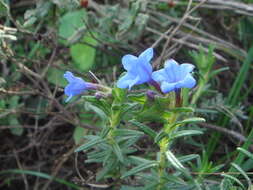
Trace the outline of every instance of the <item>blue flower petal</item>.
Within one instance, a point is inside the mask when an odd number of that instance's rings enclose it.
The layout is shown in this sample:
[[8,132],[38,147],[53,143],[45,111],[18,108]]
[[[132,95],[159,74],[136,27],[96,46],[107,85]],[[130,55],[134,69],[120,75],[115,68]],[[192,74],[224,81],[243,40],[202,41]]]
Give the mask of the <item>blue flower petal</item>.
[[78,82],[73,82],[67,85],[64,90],[66,95],[70,96],[71,95],[77,95],[82,93],[86,90],[87,86],[86,86],[85,82],[84,82],[76,81]]
[[193,88],[196,84],[196,80],[190,75],[192,74],[187,74],[185,78],[183,79],[185,80],[180,81],[176,84],[176,88]]
[[179,76],[179,80],[182,80],[188,73],[192,72],[195,67],[194,65],[185,63],[183,65],[182,63],[179,67],[179,73],[178,71]]
[[75,78],[73,74],[74,73],[69,72],[71,71],[66,71],[63,76],[64,76],[64,77],[69,83],[75,80]]
[[171,67],[172,66],[177,68],[177,66],[179,66],[178,62],[173,59],[170,59],[166,61],[165,64],[165,69],[167,67]]
[[165,81],[161,83],[161,89],[163,93],[167,93],[175,90],[175,83],[169,83]]
[[178,64],[175,60],[171,59],[169,61],[168,59],[165,63],[165,69],[167,74],[168,80],[168,82],[175,82],[179,80],[179,66]]
[[139,55],[139,58],[145,59],[146,62],[152,61],[151,60],[153,57],[153,48],[149,48],[147,49]]
[[118,80],[117,85],[118,88],[129,88],[129,89],[139,81],[136,81],[136,76],[132,75],[128,73],[125,74],[125,75]]
[[128,54],[128,55],[123,56],[122,61],[123,66],[125,70],[130,71],[128,70],[134,69],[135,66],[138,60],[139,59],[135,56],[131,55]]
[[195,67],[194,65],[188,63],[184,63],[180,65],[180,70],[185,72],[188,73],[192,72]]
[[185,63],[180,65],[175,61],[175,60],[171,59],[166,61],[164,69],[162,69],[158,71],[153,72],[152,77],[153,79],[161,84],[161,88],[162,92],[167,93],[171,91],[174,91],[181,88],[192,88],[196,85],[196,81],[192,76],[190,72],[194,69],[194,65]]
[[67,96],[69,96],[66,101],[68,101],[72,98],[70,97],[81,94],[88,88],[85,81],[82,79],[78,77],[75,77],[71,72],[67,71],[64,75],[64,78],[68,80],[69,84],[64,88],[64,91]]
[[139,57],[136,57],[132,55],[125,55],[122,59],[122,63],[124,67],[125,70],[127,70],[127,74],[125,76],[121,77],[117,83],[117,87],[122,88],[127,88],[131,89],[131,87],[135,85],[142,84],[151,80],[152,71],[152,67],[150,63],[151,58],[152,60],[153,54],[153,48],[149,48],[142,53],[141,53]]
[[161,69],[152,73],[152,79],[158,82],[166,81],[168,77],[167,76],[165,69]]
[[74,73],[72,73],[68,71],[66,73],[65,71],[64,78],[68,80],[69,83],[78,83],[76,82],[81,83],[85,83],[85,82],[82,78],[78,77],[76,77],[72,74]]
[[134,85],[139,83],[139,78],[141,77],[137,76],[136,78],[129,83],[129,86],[128,88],[129,90],[133,87],[131,86],[135,86]]
[[73,94],[71,89],[71,85],[69,83],[64,89],[64,91],[65,95],[70,96]]
[[129,74],[125,74],[124,76],[120,78],[117,82],[117,87],[120,88],[128,88],[129,84],[129,81],[132,80],[128,78],[131,78],[127,75]]
[[[137,66],[135,69],[135,73],[136,72],[138,73],[134,75],[139,77],[139,83],[137,84],[142,84],[146,82],[150,81],[152,73],[152,67],[151,70],[147,67],[143,66],[141,62],[137,63],[141,66]],[[133,73],[132,71],[131,73]],[[151,68],[151,65],[150,66]]]
[[140,54],[139,59],[139,61],[141,65],[142,70],[146,72],[146,76],[147,74],[150,78],[150,76],[152,72],[152,67],[150,63],[150,62],[153,57],[153,48],[148,48],[148,49],[144,51],[144,52]]

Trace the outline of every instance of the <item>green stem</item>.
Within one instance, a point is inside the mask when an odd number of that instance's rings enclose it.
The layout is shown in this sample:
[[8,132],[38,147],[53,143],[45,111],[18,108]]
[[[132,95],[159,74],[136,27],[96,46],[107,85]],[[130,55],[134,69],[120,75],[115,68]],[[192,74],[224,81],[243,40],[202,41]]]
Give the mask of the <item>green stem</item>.
[[112,89],[109,87],[105,86],[101,84],[94,83],[86,82],[86,86],[87,85],[89,89],[97,90],[108,93],[111,93]]
[[158,168],[159,184],[157,188],[157,190],[161,190],[163,187],[165,183],[164,177],[165,173],[166,163],[166,157],[165,153],[166,153],[169,142],[168,138],[163,138],[160,143],[159,145],[160,147],[160,158]]
[[176,120],[178,115],[175,112],[168,120],[168,124],[165,124],[163,129],[167,136],[161,140],[159,144],[160,152],[160,156],[158,168],[159,184],[157,187],[157,190],[159,190],[163,189],[164,185],[166,182],[165,178],[166,170],[166,151],[168,150],[170,142],[169,135],[169,134],[175,129],[170,127],[176,122]]
[[110,119],[110,123],[109,127],[110,129],[107,135],[107,137],[110,143],[114,143],[113,133],[117,126],[119,122],[119,119],[117,114],[116,116],[113,112]]
[[199,86],[196,92],[195,94],[194,92],[194,94],[191,101],[191,105],[196,104],[196,103],[202,94],[205,86],[208,82],[209,78],[209,71],[208,74],[207,72],[202,80],[200,80]]

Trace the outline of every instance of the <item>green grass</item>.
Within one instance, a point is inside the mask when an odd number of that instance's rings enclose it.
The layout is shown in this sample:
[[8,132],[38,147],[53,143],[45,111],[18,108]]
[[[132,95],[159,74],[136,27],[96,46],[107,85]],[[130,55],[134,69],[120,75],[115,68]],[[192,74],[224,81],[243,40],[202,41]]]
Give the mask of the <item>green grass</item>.
[[60,178],[54,177],[51,176],[45,173],[40,172],[36,171],[26,170],[15,169],[11,169],[9,170],[5,170],[0,172],[0,175],[13,174],[21,174],[30,175],[46,179],[51,180],[52,180],[61,184],[65,185],[70,188],[73,189],[79,190],[82,187],[77,186],[76,184],[72,183]]
[[[251,64],[253,60],[253,47],[251,47],[245,60],[237,76],[229,93],[226,103],[227,105],[234,106],[238,105],[240,97],[240,95],[244,95],[240,92],[242,92],[244,83],[246,82],[247,76],[250,69]],[[210,157],[216,148],[221,136],[221,134],[217,132],[213,133],[208,143],[207,148],[207,153]],[[218,125],[226,128],[229,123],[229,118],[225,116],[222,116],[219,121]],[[246,144],[248,144],[248,141],[253,139],[252,138],[252,137],[249,139],[248,138]]]

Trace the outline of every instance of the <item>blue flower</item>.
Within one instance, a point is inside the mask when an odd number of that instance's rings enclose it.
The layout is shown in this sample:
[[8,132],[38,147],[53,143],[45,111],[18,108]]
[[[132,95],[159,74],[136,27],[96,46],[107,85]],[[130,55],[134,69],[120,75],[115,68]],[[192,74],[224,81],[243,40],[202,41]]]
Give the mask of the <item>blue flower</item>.
[[151,80],[152,71],[152,67],[150,63],[151,60],[153,56],[153,48],[148,48],[148,49],[141,53],[138,57],[131,55],[125,55],[122,59],[122,63],[124,68],[127,72],[125,75],[118,80],[117,85],[118,88],[128,88],[129,90],[135,85],[142,84]]
[[181,88],[193,88],[196,84],[196,80],[192,77],[191,73],[194,68],[194,65],[190,64],[183,64],[179,65],[175,60],[171,59],[165,62],[165,66],[164,69],[159,70],[152,73],[152,77],[153,79],[161,84],[161,89],[163,93],[167,93],[173,91],[175,91]]
[[66,102],[70,100],[73,96],[81,94],[87,90],[88,88],[88,83],[87,83],[82,79],[78,77],[75,77],[72,72],[66,71],[64,75],[64,77],[69,83],[65,88],[64,90],[65,94],[69,97],[66,100]]

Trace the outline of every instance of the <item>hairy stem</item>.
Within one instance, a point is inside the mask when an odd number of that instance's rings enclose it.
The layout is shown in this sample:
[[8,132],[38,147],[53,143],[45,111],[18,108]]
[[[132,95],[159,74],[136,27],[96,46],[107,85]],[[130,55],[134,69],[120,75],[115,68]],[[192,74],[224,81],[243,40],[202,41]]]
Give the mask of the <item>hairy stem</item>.
[[167,124],[165,124],[163,129],[167,136],[162,139],[159,144],[160,152],[160,156],[158,168],[159,184],[157,187],[157,190],[162,190],[166,182],[165,176],[166,172],[166,163],[167,165],[166,158],[166,151],[168,150],[170,142],[169,134],[175,129],[170,127],[175,123],[177,118],[177,114],[175,113],[173,113],[169,119]]

